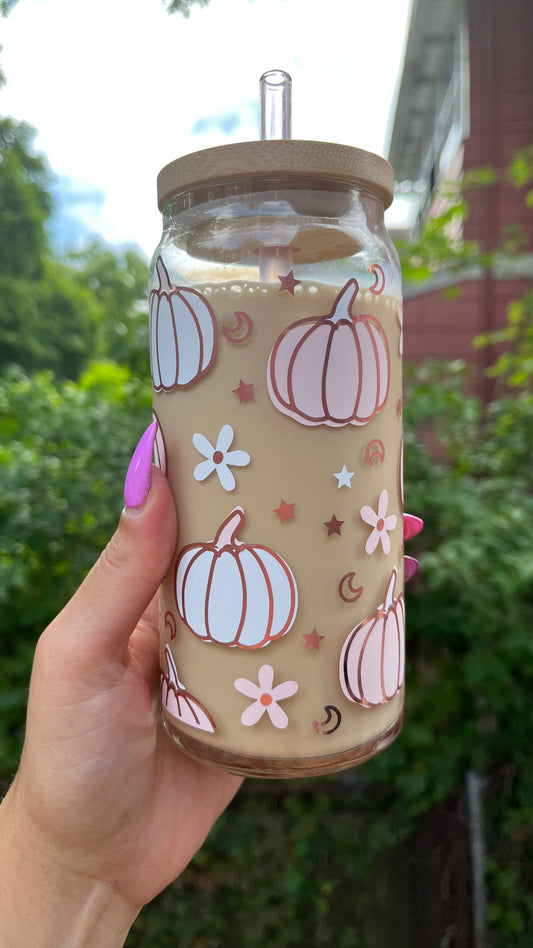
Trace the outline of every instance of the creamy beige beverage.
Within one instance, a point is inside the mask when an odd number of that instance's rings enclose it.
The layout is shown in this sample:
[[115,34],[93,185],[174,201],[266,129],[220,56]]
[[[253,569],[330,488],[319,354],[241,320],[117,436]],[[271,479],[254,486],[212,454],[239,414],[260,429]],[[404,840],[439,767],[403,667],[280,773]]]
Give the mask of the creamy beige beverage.
[[353,267],[337,285],[295,279],[282,265],[274,283],[233,281],[182,286],[160,257],[150,307],[154,410],[160,425],[156,456],[168,477],[179,512],[179,546],[161,592],[161,655],[163,710],[168,731],[188,751],[243,773],[286,776],[332,771],[372,755],[393,738],[401,726],[404,671],[404,630],[401,436],[401,301],[389,291],[385,269],[379,265],[357,273]]

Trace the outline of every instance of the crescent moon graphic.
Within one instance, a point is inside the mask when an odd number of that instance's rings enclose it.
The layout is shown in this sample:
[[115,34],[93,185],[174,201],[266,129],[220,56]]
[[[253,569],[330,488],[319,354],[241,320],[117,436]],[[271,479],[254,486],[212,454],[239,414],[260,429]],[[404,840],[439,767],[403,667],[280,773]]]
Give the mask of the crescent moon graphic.
[[236,322],[233,328],[224,325],[221,331],[225,338],[232,344],[242,344],[249,340],[253,331],[253,325],[250,317],[245,312],[239,311],[235,311]]
[[378,264],[373,264],[368,267],[370,273],[372,273],[374,277],[374,284],[369,288],[372,293],[379,295],[383,292],[385,285],[385,276],[382,267]]
[[165,628],[169,631],[171,640],[175,639],[177,632],[177,628],[176,619],[174,615],[171,611],[167,611],[164,618]]
[[383,463],[385,458],[385,449],[383,443],[380,439],[374,439],[367,445],[365,458],[368,466],[372,467],[376,458],[379,463]]
[[[342,718],[341,711],[335,706],[331,705],[327,705],[323,708],[326,713],[326,719],[321,722],[314,720],[312,723],[317,734],[326,735],[333,733],[340,725]],[[334,718],[335,715],[335,719],[333,725],[329,726]]]
[[[363,587],[354,587],[353,582],[356,574],[355,571],[351,571],[343,576],[339,583],[338,590],[340,598],[345,602],[350,603],[357,601],[361,596],[363,592]],[[349,596],[345,591],[345,589],[351,594]]]

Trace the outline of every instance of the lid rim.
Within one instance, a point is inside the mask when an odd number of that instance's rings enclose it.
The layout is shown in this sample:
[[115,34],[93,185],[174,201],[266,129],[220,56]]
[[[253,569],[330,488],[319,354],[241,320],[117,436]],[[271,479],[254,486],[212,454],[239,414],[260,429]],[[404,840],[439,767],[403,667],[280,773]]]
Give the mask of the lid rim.
[[157,178],[158,207],[161,211],[171,198],[182,191],[211,184],[220,184],[237,179],[248,180],[259,177],[279,176],[322,177],[348,184],[364,186],[375,193],[383,202],[386,209],[392,202],[394,191],[394,172],[389,162],[381,156],[351,146],[334,143],[292,139],[281,140],[262,140],[224,145],[198,151],[174,160],[163,167]]

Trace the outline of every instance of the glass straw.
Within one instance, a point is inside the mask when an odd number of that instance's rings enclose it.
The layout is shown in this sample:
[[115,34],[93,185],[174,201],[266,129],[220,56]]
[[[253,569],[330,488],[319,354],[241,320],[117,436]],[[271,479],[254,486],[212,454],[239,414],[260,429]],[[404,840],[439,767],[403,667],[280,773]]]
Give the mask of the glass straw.
[[282,70],[269,70],[262,75],[260,81],[260,140],[283,139],[291,139],[291,108],[292,80],[290,75]]
[[[281,70],[271,70],[264,73],[260,79],[260,140],[291,139],[292,94],[292,80],[289,74]],[[276,283],[282,270],[282,275],[289,273],[292,267],[292,255],[290,247],[261,248],[260,255],[260,278],[262,282]]]

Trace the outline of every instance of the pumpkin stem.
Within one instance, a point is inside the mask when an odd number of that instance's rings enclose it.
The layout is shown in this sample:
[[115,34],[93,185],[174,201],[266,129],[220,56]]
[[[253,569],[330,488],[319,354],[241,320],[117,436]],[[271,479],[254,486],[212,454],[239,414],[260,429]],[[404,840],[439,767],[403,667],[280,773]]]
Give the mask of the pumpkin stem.
[[334,321],[339,321],[343,319],[348,320],[354,319],[351,310],[354,302],[359,291],[359,285],[356,279],[353,278],[348,281],[335,300],[331,314],[328,318]]
[[221,525],[213,541],[215,546],[219,549],[228,546],[242,545],[235,539],[241,528],[244,521],[244,510],[240,507],[236,507]]
[[165,652],[169,681],[174,687],[176,689],[184,690],[184,689],[179,679],[176,666],[172,654],[168,645],[165,645]]
[[383,608],[386,612],[392,607],[394,599],[393,595],[394,593],[394,588],[397,577],[397,571],[395,567],[392,572],[387,586]]
[[156,262],[156,270],[159,280],[159,291],[168,292],[172,290],[172,286],[170,280],[168,272],[163,262],[162,258],[159,255]]

